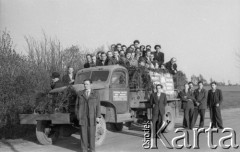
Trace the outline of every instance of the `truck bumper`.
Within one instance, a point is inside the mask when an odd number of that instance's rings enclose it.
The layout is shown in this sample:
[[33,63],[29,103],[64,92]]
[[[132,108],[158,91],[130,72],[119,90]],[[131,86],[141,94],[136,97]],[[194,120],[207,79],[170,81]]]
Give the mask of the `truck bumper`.
[[20,124],[37,124],[37,121],[42,120],[52,121],[50,122],[53,124],[70,124],[70,113],[56,113],[54,114],[20,114],[19,116],[20,120]]

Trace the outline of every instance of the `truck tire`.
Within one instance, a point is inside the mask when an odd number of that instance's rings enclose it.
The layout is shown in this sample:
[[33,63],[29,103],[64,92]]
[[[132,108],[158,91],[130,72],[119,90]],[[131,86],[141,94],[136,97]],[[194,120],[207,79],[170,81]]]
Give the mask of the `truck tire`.
[[125,122],[125,126],[130,130],[131,130],[132,124],[132,122],[130,120],[129,122]]
[[69,137],[73,134],[79,131],[80,130],[76,128],[71,125],[67,124],[63,124],[59,125],[59,132],[60,136],[67,137]]
[[107,124],[107,128],[109,131],[116,132],[122,131],[123,127],[123,123],[118,123],[108,122]]
[[118,131],[122,131],[123,127],[123,123],[122,122],[120,123],[114,123],[115,130]]
[[95,141],[95,145],[98,146],[102,145],[102,144],[104,141],[106,137],[107,130],[106,128],[106,124],[105,120],[103,116],[102,115],[100,121],[96,124],[96,128]]
[[50,145],[54,143],[58,138],[59,137],[59,133],[58,130],[52,130],[54,129],[50,126],[50,122],[48,121],[37,121],[36,132],[36,136],[39,142],[44,145]]
[[166,127],[164,131],[167,132],[169,132],[173,130],[175,126],[175,117],[173,109],[169,106],[166,106],[165,109],[164,121],[167,122],[169,122],[168,126]]

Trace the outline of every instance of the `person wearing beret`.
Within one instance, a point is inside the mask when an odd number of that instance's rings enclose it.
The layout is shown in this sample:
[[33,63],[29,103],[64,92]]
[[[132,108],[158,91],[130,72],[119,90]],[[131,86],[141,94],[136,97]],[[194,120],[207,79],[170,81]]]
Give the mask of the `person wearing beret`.
[[92,82],[89,78],[83,81],[84,86],[84,90],[77,92],[77,96],[75,109],[75,113],[79,122],[80,127],[79,131],[80,137],[80,151],[83,152],[95,152],[95,142],[96,124],[100,122],[101,117],[100,98],[99,93],[91,88]]
[[151,50],[151,46],[150,45],[146,45],[146,50],[149,50],[147,49]]
[[154,49],[157,51],[154,53],[154,59],[157,60],[160,66],[164,63],[164,53],[161,52],[161,45],[155,45]]
[[135,48],[136,48],[140,47],[138,45],[140,44],[139,40],[135,40],[133,43]]
[[52,77],[51,87],[52,89],[59,88],[64,86],[60,79],[60,74],[57,72],[53,72],[51,77]]

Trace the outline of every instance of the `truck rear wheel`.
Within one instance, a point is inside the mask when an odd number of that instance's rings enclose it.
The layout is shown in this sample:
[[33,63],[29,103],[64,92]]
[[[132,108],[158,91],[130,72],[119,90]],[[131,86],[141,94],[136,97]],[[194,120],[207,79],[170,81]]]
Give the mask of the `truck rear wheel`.
[[59,134],[58,130],[54,130],[53,127],[50,126],[51,122],[47,121],[37,121],[36,132],[36,136],[39,142],[44,145],[50,145],[52,144],[58,139],[59,135]]
[[169,132],[173,130],[175,126],[175,117],[173,109],[169,106],[166,106],[165,108],[165,112],[164,121],[169,123],[167,127],[165,128],[165,132]]
[[106,137],[106,132],[107,132],[105,119],[104,118],[102,115],[100,120],[96,125],[96,129],[95,140],[95,144],[96,146],[100,146],[104,141]]

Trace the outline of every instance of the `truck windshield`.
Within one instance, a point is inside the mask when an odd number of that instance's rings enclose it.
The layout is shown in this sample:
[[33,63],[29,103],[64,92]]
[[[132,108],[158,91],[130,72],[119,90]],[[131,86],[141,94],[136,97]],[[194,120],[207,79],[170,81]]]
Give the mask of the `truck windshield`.
[[109,73],[109,71],[92,71],[91,78],[92,81],[95,82],[103,82],[107,81]]
[[86,72],[78,74],[75,81],[75,84],[79,84],[84,83],[82,82],[86,79],[90,79],[89,78],[94,82],[103,82],[107,81],[109,73],[109,71],[88,71],[90,72]]

